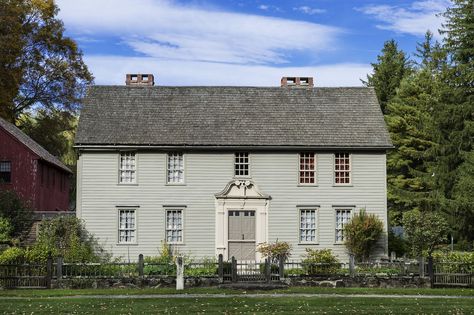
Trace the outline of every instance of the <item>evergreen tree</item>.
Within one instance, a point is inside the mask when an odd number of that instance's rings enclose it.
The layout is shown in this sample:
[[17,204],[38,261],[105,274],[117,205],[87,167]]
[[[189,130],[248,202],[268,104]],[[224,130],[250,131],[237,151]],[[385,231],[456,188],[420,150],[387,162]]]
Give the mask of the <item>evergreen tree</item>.
[[438,131],[440,147],[437,152],[439,161],[436,173],[436,184],[439,190],[443,192],[445,199],[443,210],[451,216],[450,220],[457,233],[458,238],[474,241],[474,234],[472,230],[472,212],[474,208],[474,200],[469,186],[474,185],[474,174],[472,170],[474,142],[474,0],[454,0],[452,7],[448,8],[444,16],[446,20],[442,32],[445,36],[444,47],[448,55],[449,62],[442,72],[443,79],[446,83],[442,90],[442,99],[435,111],[435,120]]
[[373,75],[367,75],[367,81],[361,80],[367,86],[374,87],[383,113],[386,113],[386,104],[396,95],[396,90],[400,85],[403,78],[411,72],[411,65],[403,51],[398,49],[397,43],[393,40],[390,40],[385,43],[380,55],[377,58],[377,63],[372,63],[373,71]]

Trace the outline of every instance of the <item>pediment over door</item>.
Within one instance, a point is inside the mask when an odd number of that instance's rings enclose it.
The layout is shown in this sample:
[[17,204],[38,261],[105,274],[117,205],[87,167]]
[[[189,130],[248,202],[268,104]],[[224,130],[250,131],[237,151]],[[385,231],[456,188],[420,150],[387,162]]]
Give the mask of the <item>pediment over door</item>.
[[223,190],[214,196],[218,199],[270,199],[270,196],[261,192],[254,182],[250,180],[231,180],[226,186]]

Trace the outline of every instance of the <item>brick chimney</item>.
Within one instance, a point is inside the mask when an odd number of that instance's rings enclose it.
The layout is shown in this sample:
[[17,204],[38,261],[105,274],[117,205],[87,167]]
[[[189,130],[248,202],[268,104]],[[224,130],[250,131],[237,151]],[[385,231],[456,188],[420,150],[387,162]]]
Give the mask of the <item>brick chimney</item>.
[[281,82],[281,87],[293,87],[302,88],[307,87],[311,88],[314,86],[313,81],[313,77],[282,77]]
[[153,86],[154,84],[154,78],[153,74],[126,74],[126,82],[125,82],[127,86]]

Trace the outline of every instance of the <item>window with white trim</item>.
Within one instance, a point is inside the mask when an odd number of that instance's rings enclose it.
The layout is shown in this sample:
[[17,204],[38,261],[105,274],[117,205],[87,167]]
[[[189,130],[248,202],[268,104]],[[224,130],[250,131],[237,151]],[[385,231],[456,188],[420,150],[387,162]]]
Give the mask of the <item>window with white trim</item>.
[[128,244],[136,242],[136,226],[135,209],[119,209],[119,244]]
[[235,153],[235,164],[234,162],[235,168],[235,176],[249,176],[249,169],[250,165],[249,160],[249,153],[245,152],[239,152]]
[[335,184],[350,184],[351,182],[351,158],[349,153],[335,153],[334,158],[335,156],[334,165],[334,176]]
[[168,153],[167,174],[167,183],[172,184],[180,184],[184,183],[184,158],[183,153],[175,152],[171,153]]
[[299,243],[315,243],[317,240],[317,209],[299,209],[300,216],[299,239]]
[[340,243],[344,241],[344,228],[346,224],[350,221],[351,215],[351,209],[336,209],[335,226],[335,239],[336,243]]
[[183,240],[183,209],[167,209],[166,212],[166,239],[167,243],[181,243]]
[[132,184],[136,183],[136,156],[135,152],[122,152],[121,151],[120,156],[119,182],[123,184]]
[[11,181],[11,162],[9,161],[1,161],[0,164],[0,183],[10,183]]
[[314,153],[300,153],[299,156],[299,184],[303,185],[307,184],[311,185],[316,183],[315,173],[316,167],[316,158]]

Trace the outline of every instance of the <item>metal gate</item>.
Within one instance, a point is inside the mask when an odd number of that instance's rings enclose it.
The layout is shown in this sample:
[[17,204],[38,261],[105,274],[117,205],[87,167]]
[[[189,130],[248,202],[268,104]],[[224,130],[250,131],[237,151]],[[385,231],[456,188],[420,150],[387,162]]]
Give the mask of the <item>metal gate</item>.
[[6,289],[23,288],[46,288],[50,287],[51,279],[51,264],[2,264],[0,267],[0,286]]

